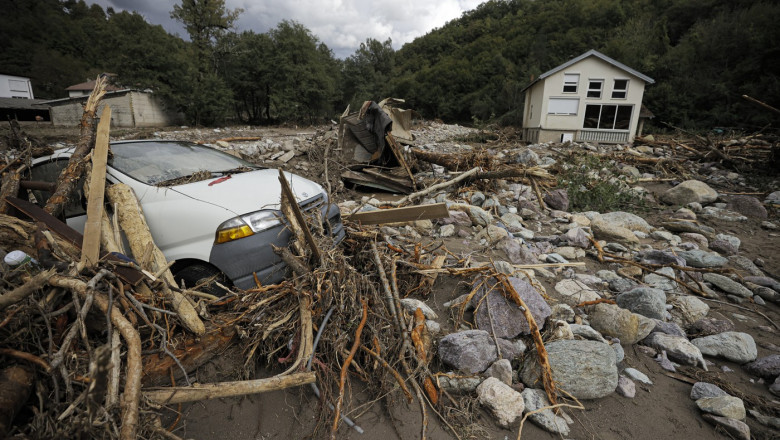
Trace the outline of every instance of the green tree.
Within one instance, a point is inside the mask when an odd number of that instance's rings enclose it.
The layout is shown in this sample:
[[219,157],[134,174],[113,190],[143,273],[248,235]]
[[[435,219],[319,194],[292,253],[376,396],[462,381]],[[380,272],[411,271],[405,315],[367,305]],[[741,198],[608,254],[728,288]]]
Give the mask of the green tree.
[[361,44],[354,54],[346,59],[343,64],[343,79],[342,87],[344,100],[354,107],[361,105],[363,101],[368,100],[378,101],[384,98],[388,89],[387,83],[391,75],[395,62],[395,52],[392,47],[392,40],[388,39],[383,42],[368,37],[365,42]]

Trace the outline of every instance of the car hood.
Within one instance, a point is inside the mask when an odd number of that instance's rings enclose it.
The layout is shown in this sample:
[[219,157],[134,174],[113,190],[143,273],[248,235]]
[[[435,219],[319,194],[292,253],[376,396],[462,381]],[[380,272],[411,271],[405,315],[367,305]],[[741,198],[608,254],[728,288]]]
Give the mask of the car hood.
[[[170,187],[170,189],[194,199],[218,206],[231,211],[236,215],[242,215],[263,209],[280,209],[281,185],[279,181],[279,172],[275,169],[264,169],[242,173],[238,173],[223,177],[218,177],[192,183]],[[296,198],[299,203],[324,192],[321,186],[314,182],[299,176],[285,172],[286,177]]]

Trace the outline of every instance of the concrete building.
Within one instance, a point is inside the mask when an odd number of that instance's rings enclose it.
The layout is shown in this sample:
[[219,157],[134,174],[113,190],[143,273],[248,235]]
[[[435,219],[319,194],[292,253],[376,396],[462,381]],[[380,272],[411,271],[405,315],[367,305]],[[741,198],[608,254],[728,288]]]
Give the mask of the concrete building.
[[[183,119],[182,115],[166,107],[163,102],[149,90],[121,89],[106,92],[98,109],[99,115],[104,105],[109,105],[112,111],[111,126],[128,128],[143,127],[160,127],[180,124]],[[83,106],[88,98],[88,94],[49,101],[52,123],[56,126],[78,126],[83,112]]]

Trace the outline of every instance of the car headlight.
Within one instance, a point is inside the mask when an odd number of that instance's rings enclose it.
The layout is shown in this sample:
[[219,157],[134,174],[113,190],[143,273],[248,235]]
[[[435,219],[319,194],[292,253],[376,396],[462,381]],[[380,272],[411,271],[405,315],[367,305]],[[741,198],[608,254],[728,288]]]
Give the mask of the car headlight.
[[253,235],[281,224],[282,215],[279,211],[273,210],[262,210],[234,218],[223,222],[218,228],[216,233],[215,244],[224,243]]

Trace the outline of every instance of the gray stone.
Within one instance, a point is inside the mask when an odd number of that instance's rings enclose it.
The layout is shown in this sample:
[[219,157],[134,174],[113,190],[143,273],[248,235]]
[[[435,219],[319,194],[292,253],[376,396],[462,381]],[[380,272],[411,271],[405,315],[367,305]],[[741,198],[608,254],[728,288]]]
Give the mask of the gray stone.
[[437,220],[438,223],[442,225],[447,225],[451,224],[456,226],[471,227],[472,226],[472,222],[467,213],[462,211],[454,210],[449,210],[449,217]]
[[618,385],[616,389],[617,394],[630,399],[635,397],[636,393],[636,387],[633,381],[626,377],[621,375],[618,380]]
[[585,249],[589,248],[591,246],[591,242],[588,238],[588,236],[583,229],[579,227],[569,229],[565,234],[560,235],[557,240],[559,245],[567,245]]
[[733,245],[734,248],[739,249],[739,248],[741,244],[741,240],[737,237],[732,235],[726,234],[721,234],[723,233],[715,235],[715,240],[723,240],[728,242]]
[[726,395],[728,396],[708,397],[704,397],[695,401],[701,411],[719,416],[725,417],[736,420],[744,420],[746,413],[742,399],[732,396]]
[[703,182],[695,180],[687,180],[672,188],[666,191],[660,195],[660,200],[666,204],[675,205],[686,205],[694,202],[704,204],[715,202],[719,194],[713,189]]
[[780,191],[775,191],[771,193],[770,193],[765,200],[764,203],[771,204],[776,204],[780,205]]
[[671,241],[674,239],[674,235],[670,232],[666,231],[656,230],[650,234],[650,237],[654,239],[654,240],[665,241]]
[[748,413],[760,423],[765,426],[778,430],[780,430],[780,418],[776,417],[770,417],[763,414],[755,410],[748,410]]
[[653,250],[644,251],[639,254],[639,262],[643,264],[660,265],[666,266],[671,265],[686,266],[686,262],[685,259],[672,253],[667,251],[657,250],[653,249]]
[[629,278],[618,278],[620,279],[611,280],[608,284],[609,288],[611,291],[620,293],[629,291],[639,286],[639,283]]
[[640,231],[646,233],[652,232],[655,228],[653,227],[643,218],[631,213],[620,211],[616,211],[608,213],[601,214],[600,218],[608,223],[628,229],[632,231]]
[[567,259],[563,256],[557,253],[550,253],[552,254],[548,254],[545,260],[549,263],[561,263],[563,264],[568,263]]
[[612,342],[611,346],[615,352],[616,354],[616,360],[617,364],[619,364],[624,360],[625,356],[625,352],[621,344],[620,345],[620,340],[616,338],[612,338]]
[[775,380],[773,384],[769,386],[769,391],[773,394],[780,397],[780,376],[778,376]]
[[645,338],[652,330],[655,326],[655,321],[647,317],[629,311],[612,304],[601,303],[594,306],[589,315],[590,324],[595,329],[605,335],[618,338],[625,344],[633,344]]
[[780,376],[780,354],[774,354],[760,358],[759,358],[752,362],[745,365],[744,368],[751,374],[767,379],[771,380],[779,376]]
[[660,320],[656,320],[656,325],[652,332],[659,332],[675,336],[685,337],[686,334],[681,327],[677,324],[673,322],[665,322]]
[[485,201],[486,199],[486,195],[481,192],[477,191],[472,194],[470,198],[470,202],[472,205],[479,206],[481,207]]
[[609,282],[613,280],[619,279],[622,278],[613,271],[609,270],[598,270],[600,271],[596,272],[596,276],[600,278],[604,281]]
[[500,241],[507,238],[509,234],[507,230],[501,227],[494,225],[489,225],[484,228],[474,237],[478,240],[484,239],[491,247]]
[[739,255],[729,256],[728,260],[734,265],[749,272],[752,275],[761,277],[765,275],[762,270],[747,257]]
[[[498,359],[498,355],[493,338],[485,330],[468,330],[450,334],[440,340],[438,354],[444,363],[464,372],[472,374],[484,372],[492,363]],[[511,358],[518,354],[516,349],[510,342],[503,339],[498,339],[499,344],[503,358]]]
[[567,191],[564,189],[558,189],[549,193],[543,197],[545,204],[552,209],[563,211],[568,211],[569,205],[569,199]]
[[624,368],[623,372],[627,377],[635,381],[643,383],[647,385],[654,385],[647,375],[633,368]]
[[[513,338],[521,334],[530,334],[530,328],[520,307],[496,289],[493,284],[482,288],[474,297],[472,301],[475,306],[475,320],[478,328],[489,332],[492,330],[497,337],[506,338]],[[544,327],[544,322],[551,313],[551,309],[545,300],[531,284],[519,278],[509,276],[508,280],[520,297],[526,304],[540,329]],[[487,291],[487,299],[483,300]]]
[[712,414],[703,414],[702,418],[712,424],[728,433],[730,437],[739,440],[750,440],[751,438],[749,426],[742,421],[724,417],[720,417]]
[[674,306],[671,312],[673,321],[682,327],[685,327],[692,323],[705,317],[709,312],[710,308],[705,302],[693,296],[685,295],[675,295],[668,298],[669,304]]
[[510,237],[500,241],[495,247],[505,253],[509,261],[515,264],[533,264],[538,263],[538,261],[535,254],[518,240]]
[[[532,414],[529,417],[532,422],[547,431],[564,436],[569,435],[569,428],[566,420],[561,417],[556,415],[550,408],[545,410]],[[526,388],[521,394],[523,398],[525,406],[525,412],[531,412],[551,405],[544,390],[530,388]]]
[[[611,394],[617,386],[618,376],[615,353],[609,345],[595,341],[561,340],[548,343],[546,346],[552,371],[553,379],[560,387],[579,399],[596,399]],[[520,375],[523,383],[530,386],[537,383],[540,379],[540,369],[537,356],[526,356]]]
[[482,379],[475,377],[461,377],[458,375],[452,377],[445,375],[438,376],[438,381],[441,388],[451,393],[462,394],[469,394],[474,393],[477,387],[482,381]]
[[725,276],[713,273],[705,273],[703,276],[704,281],[711,283],[722,290],[728,293],[745,298],[749,298],[753,296],[753,292],[748,289],[737,282]]
[[714,236],[715,230],[708,226],[690,221],[673,219],[662,223],[662,226],[669,231],[679,233],[698,233],[708,238]]
[[615,253],[623,253],[628,252],[628,248],[619,243],[614,242],[610,242],[603,246],[604,250]]
[[437,314],[426,304],[422,301],[416,299],[410,298],[405,298],[401,299],[402,306],[411,314],[415,313],[416,309],[420,308],[425,318],[430,320],[434,320],[438,319]]
[[556,304],[551,307],[551,314],[549,319],[554,320],[561,320],[570,323],[574,322],[575,312],[569,305],[565,304]]
[[748,282],[751,282],[758,285],[770,288],[780,293],[780,282],[779,282],[773,278],[768,277],[764,276],[748,276],[743,279]]
[[583,339],[597,341],[605,343],[608,343],[606,339],[599,332],[588,325],[580,324],[570,324],[569,328],[574,336]]
[[726,256],[729,256],[738,254],[738,248],[734,246],[731,242],[724,240],[720,239],[716,239],[709,243],[709,248],[714,251]]
[[743,222],[748,220],[747,217],[736,212],[721,208],[712,206],[709,206],[704,208],[703,212],[701,214],[702,217],[714,219],[727,222]]
[[746,216],[759,219],[767,219],[767,210],[757,198],[744,195],[736,195],[728,198],[728,202],[726,206],[726,209],[737,212]]
[[493,377],[508,385],[512,385],[512,369],[511,362],[507,359],[500,359],[495,362],[485,371],[485,375],[489,377]]
[[495,378],[491,377],[482,382],[477,388],[478,399],[480,403],[488,409],[496,419],[497,423],[502,427],[507,428],[516,420],[521,417],[525,407],[524,401],[522,395],[506,384]]
[[701,366],[706,372],[707,368],[701,352],[701,351],[686,338],[684,337],[668,335],[663,333],[655,332],[649,335],[642,343],[660,351],[666,351],[668,358],[672,360],[683,364],[695,366]]
[[680,233],[679,235],[682,240],[692,242],[696,244],[701,248],[705,248],[709,246],[708,239],[704,235],[697,233],[689,232],[684,233]]
[[686,208],[679,208],[671,217],[675,218],[687,220],[696,220],[696,215],[694,211],[690,209]]
[[647,274],[643,279],[643,282],[654,288],[663,290],[665,292],[670,293],[679,292],[679,287],[675,280],[675,271],[670,267],[665,267],[655,271],[657,272]]
[[574,306],[583,302],[597,300],[602,297],[595,291],[580,281],[570,279],[566,279],[556,283],[555,288],[556,292],[564,297],[563,302],[571,306]]
[[530,149],[523,149],[516,157],[516,162],[519,163],[530,166],[538,165],[540,159],[537,153]]
[[639,287],[619,295],[616,298],[617,305],[620,307],[653,319],[663,319],[665,312],[666,295],[663,290],[647,287]]
[[730,331],[734,330],[734,325],[731,321],[714,318],[702,318],[692,323],[688,329],[688,334],[692,336],[699,337],[708,336]]
[[702,398],[709,397],[714,397],[727,396],[728,394],[718,386],[707,382],[696,382],[693,386],[691,390],[690,397],[693,400],[698,400]]
[[522,217],[516,214],[512,213],[508,213],[501,216],[501,221],[506,225],[510,232],[517,232],[525,229],[522,221]]
[[449,225],[445,225],[441,226],[439,233],[441,237],[445,238],[447,237],[451,237],[455,235],[456,229],[455,225],[451,224],[447,224]]
[[707,252],[700,250],[692,250],[690,251],[682,251],[677,254],[686,260],[688,266],[699,268],[703,268],[720,267],[725,265],[729,260],[715,253]]
[[757,349],[753,337],[746,333],[738,332],[726,332],[718,334],[694,339],[690,342],[697,347],[704,355],[720,357],[739,363],[744,363],[756,360],[757,356]]
[[622,242],[623,243],[637,243],[640,241],[637,237],[631,230],[606,221],[601,218],[597,218],[592,221],[591,226],[594,236],[599,239]]

